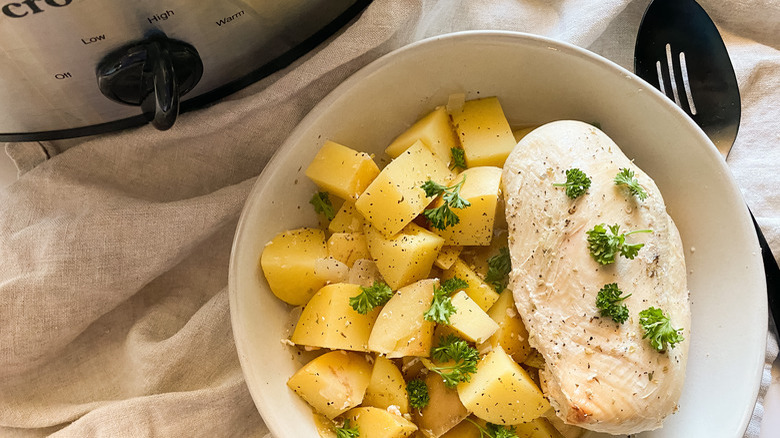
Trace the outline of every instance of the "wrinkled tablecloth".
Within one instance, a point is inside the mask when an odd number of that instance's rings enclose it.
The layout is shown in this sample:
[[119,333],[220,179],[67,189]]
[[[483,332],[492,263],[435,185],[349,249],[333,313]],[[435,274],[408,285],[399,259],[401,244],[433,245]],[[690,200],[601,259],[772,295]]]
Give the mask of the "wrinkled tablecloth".
[[[256,178],[271,155],[310,109],[345,78],[377,57],[421,38],[460,30],[491,29],[523,31],[557,38],[594,51],[631,70],[636,29],[649,0],[551,1],[525,0],[375,0],[354,23],[293,65],[208,108],[182,115],[172,130],[160,132],[148,126],[107,135],[53,142],[5,144],[6,150],[19,169],[20,179],[0,192],[0,436],[134,437],[138,436],[209,437],[265,436],[267,431],[245,385],[232,338],[227,291],[227,269],[233,234],[241,208]],[[780,254],[780,22],[780,0],[700,0],[721,30],[732,57],[743,99],[743,121],[728,164],[776,254]],[[747,436],[757,436],[762,408],[760,399]],[[778,353],[774,337],[769,336],[767,363]],[[762,392],[769,380],[768,366]]]

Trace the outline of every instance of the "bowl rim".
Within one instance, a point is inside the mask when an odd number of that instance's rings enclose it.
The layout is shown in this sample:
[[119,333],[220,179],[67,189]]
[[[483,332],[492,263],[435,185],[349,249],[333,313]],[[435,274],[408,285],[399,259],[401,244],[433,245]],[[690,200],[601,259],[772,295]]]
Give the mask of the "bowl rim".
[[[342,91],[350,89],[356,84],[390,64],[398,57],[423,45],[449,43],[463,39],[508,40],[516,43],[546,44],[549,49],[564,52],[636,80],[642,91],[650,93],[655,101],[667,110],[675,113],[680,120],[696,133],[697,140],[708,145],[706,153],[715,158],[720,171],[726,177],[742,203],[740,225],[746,227],[751,224],[747,204],[726,163],[721,157],[715,145],[698,125],[682,110],[657,89],[622,66],[596,53],[568,42],[544,36],[524,32],[500,30],[464,30],[428,37],[402,46],[382,55],[357,70],[336,86],[304,116],[272,155],[253,185],[240,214],[233,240],[229,264],[228,286],[231,324],[239,360],[245,380],[249,359],[246,353],[248,347],[243,339],[235,336],[236,328],[240,322],[236,281],[238,269],[236,259],[242,232],[247,225],[249,212],[257,201],[266,182],[273,180],[280,170],[276,165],[293,152],[291,146],[301,141],[311,123],[325,113],[330,105],[341,97]],[[260,402],[267,400],[262,392],[246,383],[255,406],[273,435],[285,431],[285,425],[268,413],[265,407],[268,403]],[[756,349],[752,395],[751,399],[758,399],[765,361],[765,348]],[[743,407],[739,429],[743,435],[747,429],[754,410],[754,405]],[[759,306],[764,314],[768,312],[765,284]],[[760,345],[765,346],[768,327],[768,318],[761,329]],[[757,236],[752,232],[749,244],[760,254]]]

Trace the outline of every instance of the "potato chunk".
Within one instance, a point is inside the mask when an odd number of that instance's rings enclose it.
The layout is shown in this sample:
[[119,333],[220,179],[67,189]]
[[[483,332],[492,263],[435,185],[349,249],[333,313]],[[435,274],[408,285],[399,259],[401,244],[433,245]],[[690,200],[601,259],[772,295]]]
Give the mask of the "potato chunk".
[[362,403],[365,391],[369,383],[372,368],[364,354],[342,351],[332,351],[316,358],[297,371],[287,382],[288,387],[311,405],[315,411],[331,419]]
[[469,297],[477,303],[482,310],[487,311],[498,300],[499,295],[491,286],[487,284],[461,259],[457,259],[451,267],[443,272],[442,277],[442,281],[456,277],[466,281],[470,286],[464,290]]
[[381,356],[377,356],[375,360],[371,378],[364,397],[363,405],[384,409],[394,406],[403,414],[409,413],[409,402],[406,387],[406,383],[400,370],[391,360]]
[[431,305],[434,293],[434,286],[438,286],[438,279],[424,279],[399,289],[393,297],[386,303],[377,319],[368,341],[369,349],[392,358],[407,356],[429,356],[435,323],[425,320],[423,314]]
[[466,163],[469,168],[479,166],[495,166],[502,167],[508,156],[517,143],[498,99],[495,96],[481,99],[466,101],[461,111],[453,112],[452,117],[454,126],[464,150]]
[[394,158],[398,156],[419,140],[438,158],[448,166],[451,161],[451,148],[459,147],[459,141],[452,126],[449,114],[444,106],[440,106],[416,122],[408,129],[400,135],[386,148],[385,152],[390,156]]
[[506,425],[513,425],[531,421],[541,416],[550,406],[542,392],[523,368],[515,362],[499,347],[486,355],[479,361],[476,372],[471,377],[471,381],[458,384],[457,390],[461,401],[473,414],[484,420],[495,424]]
[[345,264],[349,267],[352,267],[355,261],[361,259],[371,259],[364,233],[333,233],[327,242],[328,252],[329,256]]
[[420,410],[415,411],[414,419],[424,434],[429,437],[438,437],[451,429],[469,415],[468,409],[461,403],[457,391],[446,387],[443,380],[437,373],[429,372],[423,379],[428,388],[430,400],[427,406]]
[[374,227],[367,225],[365,229],[368,250],[375,262],[382,276],[391,288],[396,289],[427,277],[444,243],[444,239],[429,231],[415,224],[411,223],[395,236],[387,238]]
[[357,407],[345,413],[344,417],[350,420],[350,427],[357,427],[360,434],[360,438],[405,438],[410,436],[417,430],[417,426],[413,423],[401,416],[390,412],[386,410],[373,407]]
[[351,233],[362,232],[363,228],[364,219],[360,213],[356,210],[353,202],[345,201],[335,215],[328,225],[328,230],[333,233]]
[[498,325],[498,329],[484,344],[479,346],[479,351],[484,351],[501,346],[507,354],[511,356],[515,362],[522,363],[527,359],[531,351],[531,349],[528,339],[529,335],[516,309],[511,291],[507,289],[500,294],[499,298],[493,306],[489,309],[488,314]]
[[[451,184],[452,186],[466,178],[460,190],[460,196],[468,201],[471,205],[465,208],[454,210],[459,218],[459,222],[442,230],[436,229],[432,231],[445,238],[447,245],[476,246],[485,246],[490,245],[492,239],[500,188],[502,170],[498,167],[488,166],[468,168],[459,174]],[[441,206],[443,202],[440,197],[433,207]]]
[[492,336],[500,326],[484,311],[463,291],[458,291],[452,296],[451,301],[453,305],[456,309],[456,313],[450,315],[450,327],[454,329],[460,336],[471,342],[480,343]]
[[310,164],[305,173],[317,186],[345,200],[355,201],[358,197],[380,172],[378,167],[370,156],[366,153],[357,151],[332,141],[326,141]]
[[315,273],[316,260],[328,257],[324,233],[321,229],[303,228],[282,232],[275,236],[264,248],[260,260],[261,268],[270,288],[274,295],[283,301],[293,305],[304,305],[327,281]]
[[305,346],[358,351],[368,351],[368,341],[372,328],[380,310],[376,308],[364,315],[358,313],[349,304],[349,298],[361,294],[360,286],[354,284],[340,283],[335,283],[323,287],[311,298],[302,311],[291,338],[292,343]]
[[463,249],[463,246],[452,246],[444,245],[440,251],[434,263],[436,266],[442,269],[449,269],[455,262],[458,258]]
[[375,227],[386,237],[390,237],[399,232],[424,210],[431,200],[420,186],[429,179],[446,184],[452,179],[453,175],[446,163],[438,159],[431,151],[418,141],[388,164],[357,200],[355,204],[356,209]]

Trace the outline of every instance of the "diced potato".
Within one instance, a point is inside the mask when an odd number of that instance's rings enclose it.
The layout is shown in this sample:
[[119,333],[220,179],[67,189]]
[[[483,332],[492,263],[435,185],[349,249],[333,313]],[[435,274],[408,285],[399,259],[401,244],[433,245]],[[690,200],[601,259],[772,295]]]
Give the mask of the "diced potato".
[[406,356],[429,356],[435,323],[425,320],[423,315],[431,305],[434,293],[434,286],[438,286],[438,279],[424,279],[399,289],[396,293],[385,305],[377,319],[368,341],[369,350],[385,355],[390,358],[396,358]]
[[499,102],[495,96],[481,99],[466,101],[461,111],[452,113],[453,123],[465,153],[465,159],[468,167],[487,166],[503,167],[506,159],[517,143]]
[[350,421],[350,427],[357,427],[360,434],[360,438],[406,438],[413,434],[417,429],[416,425],[403,417],[383,409],[372,407],[357,407],[345,413],[344,417]]
[[290,340],[296,344],[305,346],[358,351],[368,351],[368,339],[381,308],[376,308],[364,315],[358,313],[349,304],[349,298],[361,294],[360,286],[353,284],[338,283],[325,286],[318,291],[305,306],[298,321]]
[[488,314],[498,325],[498,330],[482,345],[478,349],[485,352],[487,345],[491,349],[501,346],[507,354],[511,356],[513,360],[519,363],[523,363],[530,354],[531,349],[528,339],[528,332],[516,309],[512,293],[508,288],[500,294],[499,298],[493,306],[489,309]]
[[357,259],[350,269],[347,279],[347,283],[355,284],[366,287],[371,287],[375,281],[383,281],[374,261],[367,259]]
[[363,406],[370,406],[382,409],[386,409],[392,406],[396,406],[400,413],[404,414],[409,413],[409,405],[408,394],[406,388],[406,383],[401,372],[392,360],[386,358],[381,356],[377,356],[374,365],[370,381],[363,400]]
[[487,284],[462,260],[458,259],[451,267],[443,272],[442,277],[442,281],[455,277],[465,280],[470,286],[464,290],[469,297],[477,303],[482,310],[486,311],[498,300],[499,295],[491,286]]
[[352,268],[355,261],[359,259],[371,259],[364,233],[333,233],[327,242],[328,252],[329,256],[334,258]]
[[[512,426],[502,426],[513,431],[518,438],[562,438],[559,432],[544,418],[539,418],[527,423],[522,423]],[[440,438],[485,438],[476,425],[470,421],[464,420]],[[487,429],[487,422],[475,417],[469,417],[481,427]]]
[[[472,270],[483,278],[486,276],[489,268],[488,259],[499,254],[502,248],[508,247],[507,231],[505,227],[501,228],[494,227],[494,234],[489,246],[470,247],[464,250],[460,255],[461,259],[470,266]],[[503,220],[503,215],[499,207],[497,215],[497,221],[500,216]]]
[[297,371],[287,382],[288,387],[311,405],[317,413],[331,419],[345,412],[361,403],[370,379],[372,368],[364,354],[342,351],[332,351],[316,358]]
[[454,427],[469,415],[469,411],[464,407],[459,398],[458,393],[455,389],[447,388],[442,378],[437,374],[433,372],[429,372],[423,379],[427,386],[430,398],[429,403],[426,407],[420,410],[415,410],[414,416],[414,420],[424,434],[429,437],[439,437]]
[[283,301],[293,305],[303,305],[327,282],[315,273],[316,260],[328,257],[324,231],[307,227],[278,233],[264,248],[260,260],[261,268],[270,288],[274,295]]
[[[563,438],[563,435],[545,418],[541,417],[534,420],[514,426],[515,431],[519,437],[538,438]],[[582,429],[571,426],[581,431]]]
[[449,269],[455,262],[464,248],[461,246],[456,246],[444,245],[440,251],[434,263],[438,267],[442,269]]
[[454,176],[445,163],[435,157],[431,151],[418,141],[388,164],[357,200],[355,204],[356,209],[375,227],[386,237],[390,237],[399,232],[424,210],[431,200],[420,186],[429,179],[442,184],[448,183]]
[[[502,170],[498,167],[488,166],[468,168],[460,173],[450,185],[454,185],[466,178],[460,190],[460,196],[468,201],[471,205],[465,208],[454,210],[460,220],[457,224],[449,226],[442,230],[434,229],[433,231],[446,239],[447,245],[475,246],[485,246],[490,245],[492,239],[500,188]],[[444,203],[440,197],[434,205],[436,208]]]
[[449,326],[455,330],[459,335],[470,342],[481,343],[493,335],[499,327],[497,323],[484,311],[463,291],[459,291],[452,295],[451,301],[456,310],[454,314],[450,315],[450,322]]
[[491,423],[505,425],[513,425],[531,421],[541,416],[550,406],[542,392],[523,368],[511,359],[499,346],[484,356],[478,363],[476,372],[471,377],[471,381],[458,384],[457,389],[461,402],[476,416]]
[[418,140],[422,141],[423,144],[430,149],[433,154],[443,162],[449,165],[451,161],[451,148],[459,147],[459,142],[452,126],[449,114],[444,106],[440,106],[435,109],[412,125],[409,129],[400,135],[386,148],[385,152],[390,156],[394,158],[398,156],[402,153]]
[[532,127],[527,127],[515,129],[514,128],[512,132],[516,143],[518,143],[524,137],[538,126],[530,126]]
[[468,421],[464,419],[464,420],[457,424],[457,425],[441,436],[441,438],[484,438],[484,436],[477,426]]
[[326,141],[310,164],[305,173],[318,187],[345,200],[355,200],[374,179],[380,172],[379,168],[370,156],[366,153],[357,151],[332,141]]
[[353,233],[362,232],[363,228],[364,219],[360,213],[356,210],[353,202],[345,201],[330,222],[328,226],[329,231],[333,233]]
[[367,247],[385,281],[391,288],[396,289],[427,277],[444,243],[444,239],[429,231],[411,222],[410,224],[393,237],[387,238],[374,227],[369,225],[365,227]]

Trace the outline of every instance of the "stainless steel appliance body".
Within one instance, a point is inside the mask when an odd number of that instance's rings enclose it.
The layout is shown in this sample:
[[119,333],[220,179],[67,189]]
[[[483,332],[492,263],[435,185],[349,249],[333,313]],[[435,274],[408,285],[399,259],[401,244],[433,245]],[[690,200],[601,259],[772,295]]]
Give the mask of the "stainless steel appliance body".
[[[121,81],[126,90],[133,91],[133,81],[137,79],[141,101],[148,93],[157,94],[158,106],[169,92],[177,92],[175,103],[170,96],[167,103],[185,111],[200,106],[232,92],[288,64],[344,25],[370,2],[358,0],[35,0],[0,0],[0,140],[35,140],[70,137],[108,131],[147,122],[139,106],[116,101],[97,85],[101,69],[114,73],[136,61],[138,69],[125,73]],[[158,69],[173,68],[180,72],[197,62],[201,63],[198,77],[190,77],[185,90],[170,81],[173,71],[154,72]],[[197,60],[180,60],[175,53],[181,45]],[[170,49],[167,43],[148,50],[147,41],[172,41],[179,46]],[[162,51],[164,60],[151,67],[149,61]],[[171,89],[159,90],[168,80]],[[132,47],[138,52],[125,53]]]

